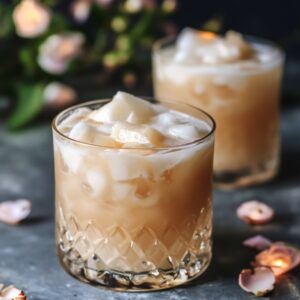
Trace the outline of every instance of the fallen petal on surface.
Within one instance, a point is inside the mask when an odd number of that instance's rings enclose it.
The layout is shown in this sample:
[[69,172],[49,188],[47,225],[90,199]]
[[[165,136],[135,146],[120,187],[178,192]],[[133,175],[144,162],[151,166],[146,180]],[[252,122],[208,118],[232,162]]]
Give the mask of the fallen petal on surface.
[[13,285],[8,286],[4,288],[2,284],[2,288],[0,291],[0,299],[14,300],[26,300],[26,296],[22,290],[20,290]]
[[265,266],[271,268],[275,275],[278,276],[283,274],[289,271],[294,268],[300,264],[300,251],[293,247],[289,246],[284,243],[280,242],[276,242],[271,245],[271,247],[263,251],[256,255],[255,260],[253,263],[254,266]]
[[238,207],[237,212],[237,216],[242,220],[250,224],[256,225],[260,225],[265,224],[269,222],[273,219],[274,215],[274,210],[269,206],[262,202],[254,200],[250,201],[248,201],[243,203]]
[[257,296],[262,296],[271,291],[274,289],[275,281],[275,276],[271,269],[267,267],[258,267],[253,270],[249,269],[246,269],[242,270],[239,276],[239,284],[242,289],[248,292],[252,293]]
[[27,298],[24,292],[22,291],[20,291],[19,295],[12,300],[26,300]]
[[247,247],[256,249],[261,251],[266,249],[270,247],[272,243],[272,241],[265,237],[261,235],[256,235],[243,241],[243,245]]
[[29,200],[25,199],[17,199],[19,200],[11,201],[7,201],[0,203],[0,221],[9,224],[16,224],[23,220],[30,214],[31,210],[31,203]]

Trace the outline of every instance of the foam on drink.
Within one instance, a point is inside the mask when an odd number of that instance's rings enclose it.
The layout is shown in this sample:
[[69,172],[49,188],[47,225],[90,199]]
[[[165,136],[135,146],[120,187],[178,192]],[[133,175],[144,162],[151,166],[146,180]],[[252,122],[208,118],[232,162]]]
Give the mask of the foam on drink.
[[[148,147],[146,148],[175,146],[187,142],[191,142],[207,135],[210,129],[205,123],[182,113],[167,109],[160,105],[156,104],[154,105],[144,100],[123,92],[118,92],[113,98],[111,102],[98,109],[92,111],[88,110],[80,111],[80,113],[75,112],[65,119],[59,128],[64,134],[73,139],[82,142],[98,145],[118,148],[127,147]],[[74,114],[76,118],[76,123],[74,123]]]

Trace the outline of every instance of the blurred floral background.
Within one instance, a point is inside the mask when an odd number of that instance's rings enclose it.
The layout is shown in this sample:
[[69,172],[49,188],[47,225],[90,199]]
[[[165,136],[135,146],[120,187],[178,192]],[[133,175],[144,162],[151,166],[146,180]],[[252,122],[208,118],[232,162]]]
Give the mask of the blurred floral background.
[[69,86],[65,79],[89,73],[97,74],[97,80],[100,86],[114,80],[129,88],[137,84],[138,79],[141,84],[148,81],[150,76],[150,61],[147,55],[154,40],[159,36],[176,32],[175,26],[169,21],[169,15],[176,10],[176,0],[128,0],[124,1],[112,0],[76,0],[70,1],[48,0],[23,0],[19,1],[0,2],[0,106],[10,109],[8,124],[10,129],[17,129],[28,123],[33,118],[43,109],[60,108],[75,101],[77,97],[76,87]]
[[235,0],[202,2],[197,0],[27,0],[0,0],[0,118],[5,117],[8,128],[13,130],[22,128],[42,113],[54,112],[79,100],[89,100],[99,97],[100,89],[102,97],[106,93],[102,91],[115,85],[120,89],[132,90],[151,93],[151,48],[154,41],[162,36],[174,34],[182,28],[188,26],[216,32],[223,32],[229,29],[237,30],[243,33],[266,37],[280,44],[287,52],[287,70],[292,76],[284,81],[286,93],[300,98],[298,83],[300,76],[300,21],[298,15],[300,4],[298,0],[286,0],[282,6],[282,0],[264,1],[255,0],[243,2]]

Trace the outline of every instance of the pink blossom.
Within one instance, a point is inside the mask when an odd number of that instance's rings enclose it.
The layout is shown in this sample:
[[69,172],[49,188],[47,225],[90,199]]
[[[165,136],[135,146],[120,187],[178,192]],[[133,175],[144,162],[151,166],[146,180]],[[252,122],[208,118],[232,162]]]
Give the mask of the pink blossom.
[[51,13],[49,9],[45,6],[41,4],[38,0],[22,0],[15,8],[13,12],[13,19],[16,29],[17,34],[22,37],[27,38],[33,38],[38,36],[44,33],[48,29],[51,18]]
[[76,98],[76,93],[74,89],[64,84],[57,82],[51,82],[45,87],[44,92],[44,97],[45,103],[47,107],[58,108],[63,107],[67,105],[73,103]]
[[90,14],[91,6],[91,0],[77,0],[72,4],[71,9],[71,11],[74,18],[77,22],[81,23],[85,22],[88,18]]
[[45,71],[51,74],[61,74],[65,72],[67,68],[70,61],[79,55],[82,45],[84,41],[84,36],[80,33],[65,33],[61,34],[56,34],[51,36],[40,46],[38,58],[38,62],[41,68]]

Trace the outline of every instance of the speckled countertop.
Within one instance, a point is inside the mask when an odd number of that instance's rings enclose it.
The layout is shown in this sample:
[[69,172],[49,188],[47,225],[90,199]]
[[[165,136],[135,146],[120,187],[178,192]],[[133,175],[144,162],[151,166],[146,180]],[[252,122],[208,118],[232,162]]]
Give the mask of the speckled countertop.
[[[282,116],[282,166],[278,177],[270,183],[260,186],[238,190],[233,192],[215,192],[214,203],[214,254],[213,261],[209,269],[203,276],[186,286],[163,292],[130,294],[126,293],[118,293],[92,287],[77,281],[64,272],[60,266],[55,255],[53,214],[54,200],[52,141],[51,133],[49,124],[38,125],[15,134],[7,133],[0,125],[0,201],[22,197],[33,199],[33,211],[30,218],[22,225],[15,227],[0,224],[0,282],[7,284],[13,283],[26,291],[29,300],[43,300],[82,299],[86,300],[113,299],[158,299],[162,300],[205,299],[240,299],[254,299],[254,297],[241,290],[236,282],[240,270],[248,265],[254,255],[252,251],[245,248],[241,244],[244,239],[256,233],[262,233],[274,240],[285,240],[300,247],[300,106],[295,106],[283,109]],[[272,224],[262,227],[251,227],[238,220],[235,215],[236,208],[241,202],[254,198],[260,199],[268,203],[276,209],[276,219]],[[282,277],[274,292],[263,299],[300,299],[300,267],[289,274]]]

